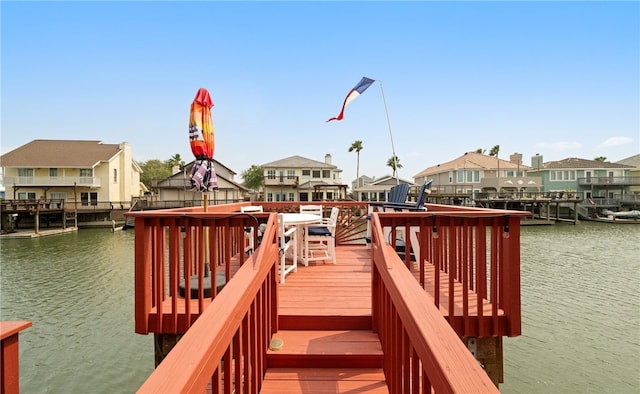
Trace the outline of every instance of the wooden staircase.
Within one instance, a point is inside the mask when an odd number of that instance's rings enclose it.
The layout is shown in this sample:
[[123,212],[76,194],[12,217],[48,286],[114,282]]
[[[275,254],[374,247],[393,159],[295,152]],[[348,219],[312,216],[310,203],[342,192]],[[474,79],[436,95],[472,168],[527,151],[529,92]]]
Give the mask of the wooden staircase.
[[382,368],[383,354],[378,336],[370,330],[281,330],[273,336],[277,348],[269,350],[267,356],[267,370],[261,393],[335,393],[346,392],[389,393]]
[[383,370],[383,354],[378,335],[372,331],[370,274],[368,251],[361,247],[351,249],[341,248],[336,266],[329,261],[313,263],[307,267],[299,266],[298,271],[307,271],[302,275],[291,274],[279,289],[280,304],[279,331],[273,335],[272,345],[267,355],[267,369],[261,390],[262,394],[304,393],[389,393]]

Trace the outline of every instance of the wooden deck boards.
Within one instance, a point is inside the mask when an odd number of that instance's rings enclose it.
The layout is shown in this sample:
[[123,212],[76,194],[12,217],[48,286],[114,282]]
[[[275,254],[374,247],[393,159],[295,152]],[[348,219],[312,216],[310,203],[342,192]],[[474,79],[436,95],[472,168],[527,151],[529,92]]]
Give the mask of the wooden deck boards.
[[285,283],[279,286],[279,315],[298,316],[371,316],[371,260],[369,251],[363,246],[337,246],[337,264],[333,265],[330,260],[311,262],[308,267],[298,265],[298,271],[287,275]]
[[278,394],[311,393],[317,394],[330,393],[389,393],[384,377],[384,371],[380,368],[352,368],[348,369],[338,368],[275,368],[267,370],[260,394]]

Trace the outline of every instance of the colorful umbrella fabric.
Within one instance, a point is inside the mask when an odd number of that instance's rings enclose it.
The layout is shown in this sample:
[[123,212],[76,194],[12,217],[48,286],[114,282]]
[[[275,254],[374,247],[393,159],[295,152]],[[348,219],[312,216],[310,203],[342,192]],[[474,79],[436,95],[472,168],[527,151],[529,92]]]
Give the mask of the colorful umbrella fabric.
[[191,105],[189,127],[189,136],[190,146],[196,160],[192,169],[190,176],[191,190],[204,192],[218,190],[217,180],[213,163],[214,143],[214,130],[211,109],[214,105],[208,91],[200,87]]

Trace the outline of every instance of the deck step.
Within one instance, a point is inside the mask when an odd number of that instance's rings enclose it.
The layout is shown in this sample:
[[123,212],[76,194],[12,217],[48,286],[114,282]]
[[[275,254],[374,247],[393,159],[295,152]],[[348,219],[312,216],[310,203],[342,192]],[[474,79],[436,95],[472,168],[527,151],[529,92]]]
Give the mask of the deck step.
[[381,368],[272,368],[267,370],[260,393],[265,394],[279,394],[312,393],[316,394],[329,393],[389,393],[386,383],[384,373]]
[[372,320],[371,315],[357,315],[347,316],[329,315],[305,316],[302,318],[298,315],[288,315],[282,314],[278,316],[278,322],[280,330],[371,330],[372,326]]
[[273,339],[278,339],[282,341],[282,347],[277,350],[269,350],[267,354],[267,368],[382,368],[383,354],[378,335],[369,330],[282,330],[273,335]]

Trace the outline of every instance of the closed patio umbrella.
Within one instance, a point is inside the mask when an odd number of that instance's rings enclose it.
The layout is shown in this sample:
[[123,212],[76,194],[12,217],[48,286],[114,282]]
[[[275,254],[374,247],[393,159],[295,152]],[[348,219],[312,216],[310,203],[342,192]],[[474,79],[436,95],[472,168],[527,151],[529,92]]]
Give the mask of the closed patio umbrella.
[[189,135],[190,146],[196,160],[190,175],[191,190],[196,191],[206,192],[218,190],[217,180],[213,163],[214,145],[214,128],[212,119],[211,110],[214,104],[207,90],[203,88],[199,88],[190,108]]

